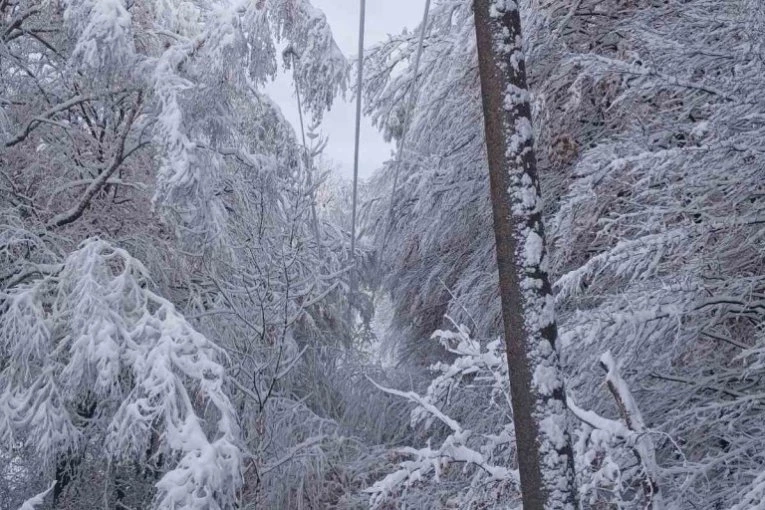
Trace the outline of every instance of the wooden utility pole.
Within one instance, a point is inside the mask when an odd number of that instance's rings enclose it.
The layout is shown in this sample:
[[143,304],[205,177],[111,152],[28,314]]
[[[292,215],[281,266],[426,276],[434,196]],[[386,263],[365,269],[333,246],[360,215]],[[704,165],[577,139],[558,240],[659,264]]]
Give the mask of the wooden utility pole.
[[546,269],[545,237],[542,222],[542,208],[534,148],[531,112],[522,44],[521,22],[516,0],[474,0],[474,9],[490,181],[504,329],[507,351],[518,461],[524,510],[578,509],[571,441],[567,429],[565,393],[555,342],[557,337],[553,296]]

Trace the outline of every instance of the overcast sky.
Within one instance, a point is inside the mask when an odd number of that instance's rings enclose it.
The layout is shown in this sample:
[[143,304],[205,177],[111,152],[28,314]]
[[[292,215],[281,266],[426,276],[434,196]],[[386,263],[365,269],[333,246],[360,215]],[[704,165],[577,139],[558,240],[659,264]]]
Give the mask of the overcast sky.
[[[365,46],[368,47],[385,39],[388,34],[397,34],[405,27],[412,30],[420,23],[425,0],[367,0]],[[323,134],[329,136],[329,142],[324,155],[335,162],[340,175],[347,178],[352,177],[353,163],[355,100],[349,95],[347,103],[338,98],[333,108],[324,118],[321,128]],[[340,48],[347,57],[352,58],[357,54],[358,32],[359,0],[312,0],[313,4],[324,11]],[[367,177],[391,156],[392,146],[384,142],[381,136],[368,119],[362,119],[359,173],[361,177]],[[290,77],[282,76],[267,88],[269,95],[281,108],[284,114],[298,131],[299,127],[296,102]]]

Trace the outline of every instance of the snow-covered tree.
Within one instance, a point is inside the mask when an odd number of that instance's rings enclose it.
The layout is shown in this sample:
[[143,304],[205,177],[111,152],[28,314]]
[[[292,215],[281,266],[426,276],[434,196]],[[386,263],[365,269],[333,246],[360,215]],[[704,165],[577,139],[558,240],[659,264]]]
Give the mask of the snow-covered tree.
[[[386,136],[407,150],[362,187],[364,223],[356,255],[365,282],[352,320],[348,321],[348,185],[333,181],[321,159],[321,115],[345,88],[348,63],[335,44],[326,19],[308,0],[0,0],[0,508],[27,506],[67,508],[181,506],[237,505],[241,508],[512,507],[519,502],[508,377],[499,336],[501,321],[472,1],[432,0],[417,79],[413,65],[420,30],[398,34],[365,52],[366,109]],[[520,10],[549,254],[581,505],[586,508],[758,509],[765,493],[762,422],[763,338],[762,184],[764,7],[759,0],[521,0]],[[264,88],[278,72],[291,73],[307,129],[305,139],[294,131]],[[374,333],[397,342],[398,365],[382,365],[367,325],[374,303],[387,301],[394,315],[391,329],[375,324]],[[441,334],[447,350],[429,339],[434,330],[449,328],[448,314],[474,331]],[[425,370],[432,360],[442,361],[435,373]],[[403,118],[415,97],[412,119]]]
[[[750,442],[759,435],[755,412],[746,403],[761,390],[756,380],[763,317],[758,310],[763,267],[759,256],[762,170],[760,117],[764,108],[758,92],[762,78],[762,6],[743,1],[721,5],[700,1],[624,13],[631,29],[610,54],[579,53],[571,58],[572,68],[579,69],[581,86],[611,87],[605,119],[630,119],[617,125],[620,133],[587,150],[572,170],[575,178],[554,221],[558,300],[567,317],[566,341],[572,354],[571,363],[582,367],[586,351],[609,349],[628,366],[627,378],[641,382],[642,410],[650,426],[666,434],[658,460],[668,465],[662,487],[669,486],[674,505],[748,506],[759,485],[762,457],[737,454],[761,449]],[[585,395],[593,390],[586,377],[576,390]],[[569,108],[576,109],[587,93],[575,97]]]
[[125,251],[100,240],[89,240],[67,257],[59,273],[14,288],[1,297],[0,333],[3,364],[0,380],[3,422],[0,432],[5,448],[19,447],[31,450],[40,459],[39,470],[56,478],[55,503],[59,502],[83,457],[105,448],[103,471],[124,462],[153,463],[162,474],[157,484],[155,508],[233,508],[241,478],[242,455],[239,445],[239,428],[234,409],[224,391],[225,372],[218,360],[222,351],[194,329],[169,302],[147,289],[148,275],[144,266]]
[[[309,218],[316,185],[293,130],[262,88],[278,72],[280,46],[291,48],[283,67],[292,72],[306,114],[317,120],[344,86],[348,64],[335,44],[324,15],[305,0],[232,1],[93,1],[37,2],[23,1],[0,2],[0,173],[0,284],[8,295],[58,279],[82,242],[97,236],[145,263],[142,286],[168,299],[180,315],[228,354],[218,361],[229,367],[236,413],[246,417],[242,444],[257,461],[281,467],[293,463],[283,452],[323,433],[324,420],[310,409],[323,410],[326,394],[306,398],[317,385],[329,392],[322,363],[333,363],[350,336],[350,326],[338,318],[346,307],[343,295],[348,235],[330,221],[311,227]],[[82,469],[90,469],[106,458],[85,451]],[[268,498],[281,497],[279,485],[262,483]],[[280,430],[264,438],[255,433],[265,423]],[[282,416],[293,421],[294,431],[278,427]],[[303,478],[312,476],[314,465],[296,468]],[[168,464],[165,458],[150,469],[163,474]],[[263,409],[276,403],[277,413],[266,413]],[[289,483],[274,470],[272,480]],[[124,476],[115,465],[113,479]],[[253,470],[245,468],[242,476],[247,479]]]
[[[762,487],[762,460],[759,445],[758,404],[762,318],[759,307],[762,266],[760,258],[761,174],[761,102],[763,6],[758,2],[583,2],[520,2],[527,25],[527,56],[542,182],[551,237],[551,264],[570,388],[578,405],[604,416],[615,416],[614,400],[600,397],[599,356],[608,349],[623,363],[622,370],[657,448],[657,483],[669,508],[751,507]],[[395,195],[395,221],[385,260],[398,323],[410,346],[428,345],[422,339],[439,324],[445,310],[483,332],[499,331],[486,183],[473,180],[482,156],[473,43],[465,28],[472,22],[467,3],[436,2],[417,83],[422,87],[410,130],[402,184]],[[404,34],[372,50],[367,94],[377,119],[394,137],[411,81],[412,35]],[[601,486],[592,502],[637,505],[628,483],[617,498]],[[378,175],[377,183],[391,183],[391,165]],[[380,218],[372,203],[370,218]],[[593,467],[605,457],[595,453]],[[612,436],[605,444],[623,440]]]

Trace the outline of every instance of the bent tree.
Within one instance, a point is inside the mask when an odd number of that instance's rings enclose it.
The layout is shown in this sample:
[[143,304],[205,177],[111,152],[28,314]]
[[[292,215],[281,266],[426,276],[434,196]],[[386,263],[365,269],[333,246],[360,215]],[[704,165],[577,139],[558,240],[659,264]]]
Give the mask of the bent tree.
[[534,148],[531,112],[522,44],[521,23],[517,3],[512,0],[474,0],[474,8],[488,161],[501,299],[523,503],[525,510],[576,508],[577,502],[571,441],[567,430],[565,394],[555,343],[557,335],[553,296],[546,268],[541,200]]

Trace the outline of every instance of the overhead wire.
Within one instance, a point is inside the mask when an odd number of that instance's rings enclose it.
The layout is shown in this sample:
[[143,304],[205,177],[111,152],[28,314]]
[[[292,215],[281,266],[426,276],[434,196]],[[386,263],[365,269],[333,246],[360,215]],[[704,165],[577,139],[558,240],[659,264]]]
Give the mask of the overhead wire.
[[[363,61],[365,22],[365,0],[360,0],[359,37],[357,77],[357,93],[355,126],[354,162],[353,179],[351,244],[351,261],[349,315],[357,292],[357,273],[355,247],[356,239],[356,226],[358,191],[358,178],[360,135],[360,125],[362,106]],[[420,63],[423,51],[431,0],[426,0],[424,10],[414,64],[414,72],[410,89],[409,101],[405,110],[404,121],[394,164],[394,177],[388,214],[388,224],[384,232],[378,256],[379,263],[381,265],[389,234],[392,228],[394,216],[394,204],[399,178],[400,170],[406,148],[406,136],[417,99],[417,81]]]
[[365,25],[365,14],[366,0],[360,0],[357,77],[357,88],[355,126],[354,157],[352,203],[351,248],[350,294],[349,305],[349,319],[352,319],[352,307],[355,299],[357,288],[357,273],[355,248],[356,240],[356,221],[357,211],[358,181],[360,137],[362,102],[363,64]]

